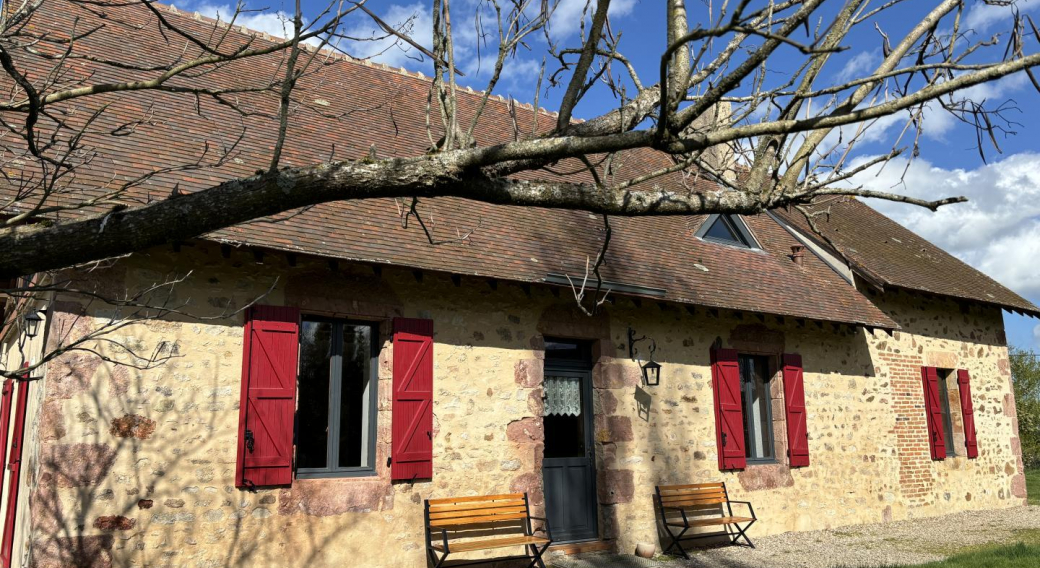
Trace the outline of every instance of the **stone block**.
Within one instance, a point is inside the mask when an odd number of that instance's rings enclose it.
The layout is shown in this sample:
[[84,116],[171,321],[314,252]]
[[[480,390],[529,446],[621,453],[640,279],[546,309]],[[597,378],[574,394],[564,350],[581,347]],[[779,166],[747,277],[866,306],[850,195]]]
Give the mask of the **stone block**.
[[626,469],[624,470],[608,470],[600,472],[598,476],[597,487],[599,495],[599,503],[604,505],[624,503],[628,503],[632,501],[634,494],[634,471]]
[[85,487],[98,484],[108,473],[116,456],[112,447],[105,444],[76,443],[78,444],[47,444],[42,447],[40,458],[41,470],[41,483],[55,483],[60,487]]
[[92,526],[96,529],[107,532],[120,531],[125,531],[133,529],[136,525],[136,519],[130,518],[120,515],[113,515],[111,516],[100,516],[95,519]]
[[143,416],[135,414],[127,414],[113,420],[109,432],[114,436],[120,438],[127,438],[148,439],[154,433],[156,426],[156,422]]
[[536,443],[544,441],[544,428],[542,419],[535,417],[529,417],[511,422],[507,425],[506,434],[509,441],[520,443]]

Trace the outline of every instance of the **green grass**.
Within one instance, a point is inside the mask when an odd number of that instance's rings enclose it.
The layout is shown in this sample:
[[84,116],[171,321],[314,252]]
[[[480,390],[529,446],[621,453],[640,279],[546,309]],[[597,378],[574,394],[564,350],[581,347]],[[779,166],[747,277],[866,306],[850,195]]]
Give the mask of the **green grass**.
[[1028,501],[1030,505],[1040,505],[1040,469],[1030,469],[1025,472],[1028,497]]
[[944,560],[925,564],[913,565],[893,565],[886,568],[1034,568],[1040,564],[1040,546],[1024,544],[1020,542],[1016,544],[985,548],[969,552],[954,555]]

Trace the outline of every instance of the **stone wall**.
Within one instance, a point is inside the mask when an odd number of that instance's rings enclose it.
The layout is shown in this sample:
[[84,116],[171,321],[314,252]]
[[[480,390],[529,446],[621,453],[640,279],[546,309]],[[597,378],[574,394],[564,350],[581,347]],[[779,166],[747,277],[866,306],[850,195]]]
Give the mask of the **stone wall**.
[[[601,535],[628,552],[639,542],[659,542],[652,498],[654,484],[725,480],[734,498],[751,500],[761,520],[750,533],[757,535],[1023,504],[1024,493],[1000,311],[890,292],[877,301],[906,328],[893,336],[813,322],[619,299],[594,318],[579,313],[568,293],[463,277],[457,284],[447,276],[300,259],[292,266],[273,253],[257,264],[252,254],[200,242],[176,252],[156,250],[123,260],[99,280],[117,289],[146,286],[173,274],[193,273],[167,298],[192,316],[173,314],[118,331],[118,340],[142,353],[164,353],[171,358],[151,369],[132,368],[130,355],[106,345],[98,346],[114,363],[83,354],[67,355],[47,369],[40,433],[39,484],[32,501],[34,564],[41,567],[73,565],[228,566],[423,566],[422,499],[455,495],[528,491],[537,510],[543,506],[540,469],[544,439],[541,392],[545,336],[580,338],[592,343],[597,479]],[[297,480],[292,487],[246,492],[233,487],[242,361],[242,316],[219,317],[266,293],[261,303],[300,306],[304,311],[380,322],[377,475],[372,478]],[[726,346],[775,358],[785,351],[803,355],[811,466],[787,467],[782,388],[774,378],[772,397],[778,463],[725,473],[718,471],[708,347],[719,338]],[[434,473],[431,481],[391,484],[386,463],[390,445],[390,317],[427,317],[435,321]],[[939,363],[972,371],[980,457],[932,462],[927,455],[919,371],[914,383],[913,365]],[[628,327],[657,340],[656,360],[663,364],[660,386],[641,387],[638,365],[628,359]],[[86,331],[116,314],[101,306],[65,301],[57,303],[55,321]]]

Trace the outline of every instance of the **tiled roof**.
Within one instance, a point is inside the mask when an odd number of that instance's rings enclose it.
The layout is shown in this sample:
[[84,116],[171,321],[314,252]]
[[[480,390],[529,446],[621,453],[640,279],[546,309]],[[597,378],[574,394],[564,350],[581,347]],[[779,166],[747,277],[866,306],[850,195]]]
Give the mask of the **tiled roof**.
[[[451,240],[469,233],[465,240],[432,246],[414,220],[402,227],[402,203],[384,198],[331,203],[218,231],[205,238],[291,252],[525,282],[544,282],[549,274],[583,275],[586,258],[594,258],[603,237],[602,220],[585,212],[496,206],[454,198],[424,199],[419,208],[437,239]],[[704,242],[693,236],[703,217],[612,218],[613,236],[604,278],[631,286],[663,290],[662,299],[699,305],[888,328],[899,326],[816,257],[807,254],[802,268],[787,257],[797,240],[765,215],[745,219],[764,249],[757,251]],[[232,148],[230,158],[217,166],[155,174],[126,198],[142,201],[167,198],[174,187],[193,192],[267,167],[275,135],[277,100],[271,93],[237,95],[237,100],[252,112],[245,116],[211,100],[156,92],[138,92],[81,99],[65,106],[83,116],[103,103],[112,103],[94,128],[106,135],[92,135],[85,141],[99,153],[73,180],[74,190],[89,191],[177,164],[194,163],[208,146],[210,162],[224,148]],[[332,158],[362,158],[373,147],[378,157],[417,155],[430,147],[424,119],[429,80],[406,73],[338,58],[303,80],[296,91],[299,107],[292,117],[282,165],[308,165]],[[106,21],[78,4],[49,0],[29,25],[37,32],[68,33],[77,17],[79,30],[104,22],[105,28],[77,41],[77,54],[93,53],[139,65],[161,65],[184,49],[183,41],[162,36],[150,14],[140,6],[106,7]],[[508,102],[493,97],[481,120],[476,139],[483,144],[511,140],[516,131],[551,128],[556,116],[519,105],[511,112]],[[208,86],[245,85],[257,77],[272,77],[284,72],[280,55],[273,55],[173,81]],[[619,179],[671,163],[667,156],[648,150],[624,153],[613,164]],[[67,61],[68,76],[97,81],[149,76],[145,73],[100,66],[83,59]],[[162,7],[173,22],[198,35],[212,29],[213,22]],[[695,191],[718,190],[707,180],[685,180],[677,174],[650,182]],[[463,93],[459,101],[464,114],[472,112],[480,95]],[[245,42],[247,35],[234,31],[228,41]],[[555,166],[560,172],[579,169],[565,162]],[[527,172],[522,177],[534,178],[548,174]],[[960,264],[957,270],[978,274]]]
[[[855,198],[830,199],[809,210],[824,211],[829,209],[829,214],[814,217],[816,226],[832,247],[869,278],[886,285],[988,303],[1040,316],[1040,310],[1032,303],[919,236]],[[803,215],[782,210],[777,213],[809,234],[812,230]]]

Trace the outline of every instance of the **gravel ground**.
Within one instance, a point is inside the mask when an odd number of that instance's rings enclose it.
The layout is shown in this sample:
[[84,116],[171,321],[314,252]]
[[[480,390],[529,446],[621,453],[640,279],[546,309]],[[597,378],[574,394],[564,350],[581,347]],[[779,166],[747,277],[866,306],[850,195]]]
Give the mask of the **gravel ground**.
[[692,559],[668,563],[668,565],[696,568],[804,568],[865,567],[932,562],[971,547],[988,544],[1009,543],[1023,540],[1035,544],[1040,543],[1040,505],[1008,509],[959,513],[946,516],[868,525],[857,525],[824,531],[794,532],[755,538],[753,527],[749,532],[757,548],[725,547],[691,553]]

